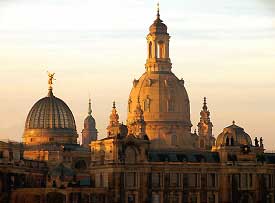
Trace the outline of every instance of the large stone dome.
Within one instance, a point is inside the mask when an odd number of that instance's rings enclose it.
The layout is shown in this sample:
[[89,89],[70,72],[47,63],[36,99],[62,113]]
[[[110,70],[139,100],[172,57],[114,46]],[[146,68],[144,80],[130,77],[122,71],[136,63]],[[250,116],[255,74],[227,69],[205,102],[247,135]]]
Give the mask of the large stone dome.
[[179,122],[183,125],[191,127],[190,116],[190,107],[188,95],[186,90],[184,86],[184,81],[179,79],[171,72],[161,74],[152,72],[152,73],[145,72],[138,80],[134,80],[132,89],[129,96],[128,117],[129,123],[134,117],[134,110],[137,105],[139,98],[143,108],[145,121],[156,122]]
[[74,117],[71,111],[64,101],[54,96],[50,88],[48,95],[35,103],[31,109],[28,115],[26,120],[24,133],[23,138],[24,143],[29,144],[57,143],[63,143],[61,144],[70,143],[76,143],[77,134],[75,122]]

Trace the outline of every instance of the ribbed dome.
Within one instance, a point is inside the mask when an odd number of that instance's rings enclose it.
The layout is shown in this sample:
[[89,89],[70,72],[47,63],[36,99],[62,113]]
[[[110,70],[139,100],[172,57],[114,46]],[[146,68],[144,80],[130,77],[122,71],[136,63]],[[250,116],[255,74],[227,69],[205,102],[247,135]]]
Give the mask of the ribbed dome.
[[64,101],[52,95],[43,98],[34,104],[29,113],[25,124],[25,128],[28,129],[47,129],[51,128],[54,129],[58,128],[65,129],[69,129],[76,130],[75,120],[71,111]]
[[236,123],[234,121],[233,124],[225,128],[224,129],[222,133],[218,135],[216,143],[216,146],[237,146],[246,145],[251,146],[252,144],[251,138],[250,137],[244,130],[244,129],[234,124]]
[[77,135],[76,126],[75,122],[74,117],[71,111],[64,101],[54,96],[51,89],[50,89],[47,97],[42,98],[34,104],[29,113],[26,120],[24,133],[23,137],[24,143],[29,144],[57,143],[63,144],[70,143],[76,143]]

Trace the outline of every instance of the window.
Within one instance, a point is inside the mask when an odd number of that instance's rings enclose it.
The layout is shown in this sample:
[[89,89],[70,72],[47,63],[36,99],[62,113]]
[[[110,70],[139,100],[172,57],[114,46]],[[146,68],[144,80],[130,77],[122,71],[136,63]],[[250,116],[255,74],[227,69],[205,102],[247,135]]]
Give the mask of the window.
[[160,187],[160,173],[153,173],[152,176],[152,186],[155,187]]
[[190,200],[191,198],[191,203],[197,203],[197,195],[196,194],[192,194]]
[[153,194],[152,197],[152,203],[160,203],[160,195],[158,194]]
[[271,188],[272,186],[272,178],[271,174],[266,174],[264,175],[265,181],[265,183],[267,188]]
[[175,135],[171,135],[171,145],[176,146],[177,144],[177,136]]
[[102,173],[98,173],[97,175],[96,173],[95,182],[96,187],[103,187],[103,180],[104,182],[103,178],[103,174]]
[[147,57],[152,58],[152,42],[149,42],[148,50],[148,54],[149,56]]
[[200,141],[200,148],[205,148],[204,145],[204,140],[202,138]]
[[159,41],[158,44],[158,58],[165,58],[165,45],[163,41]]
[[193,173],[191,174],[189,174],[188,177],[188,186],[191,187],[198,187],[199,186],[198,175],[199,174]]
[[4,158],[4,154],[3,151],[0,151],[0,159],[3,159]]
[[253,175],[251,174],[241,174],[241,188],[249,188],[253,187]]
[[168,100],[167,103],[167,112],[174,112],[175,108],[175,104],[174,100]]
[[137,159],[135,149],[132,147],[127,147],[126,150],[125,155],[125,159],[126,163],[135,163],[136,161],[136,157]]
[[210,173],[209,175],[208,173],[207,182],[208,187],[213,187],[211,188],[216,187],[216,174],[214,173]]
[[135,187],[136,185],[136,176],[135,178],[136,173],[134,172],[128,172],[130,173],[126,173],[126,187],[131,188],[131,187]]
[[135,203],[135,196],[133,195],[128,195],[128,203]]
[[175,173],[171,173],[170,176],[170,186],[174,187],[178,187],[179,185],[179,174]]
[[215,203],[215,194],[209,194],[208,199],[208,203]]

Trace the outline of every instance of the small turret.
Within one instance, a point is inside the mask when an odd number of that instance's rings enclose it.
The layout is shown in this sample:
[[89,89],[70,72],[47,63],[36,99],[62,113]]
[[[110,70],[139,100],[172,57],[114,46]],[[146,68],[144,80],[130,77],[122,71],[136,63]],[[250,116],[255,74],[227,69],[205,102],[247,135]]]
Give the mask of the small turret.
[[89,99],[88,116],[85,118],[84,123],[84,129],[82,131],[82,145],[85,147],[89,148],[89,144],[93,141],[97,140],[97,136],[98,132],[96,128],[96,124],[95,120],[92,116],[91,101],[91,99]]
[[109,118],[109,124],[107,128],[107,131],[108,137],[114,137],[118,135],[119,133],[120,135],[120,129],[119,116],[117,112],[116,107],[115,101],[114,100],[112,110],[110,115]]
[[200,149],[203,149],[210,150],[211,148],[214,144],[215,143],[215,139],[212,134],[212,129],[213,125],[210,119],[210,113],[207,106],[206,97],[204,97],[204,100],[202,110],[200,113],[200,121],[197,126],[198,126],[198,133],[199,137],[198,141],[199,141],[198,145]]
[[138,96],[138,98],[137,105],[135,111],[134,109],[135,116],[133,122],[129,123],[128,124],[129,134],[132,134],[138,137],[143,138],[145,134],[145,123],[144,118],[143,111],[140,104],[140,100]]

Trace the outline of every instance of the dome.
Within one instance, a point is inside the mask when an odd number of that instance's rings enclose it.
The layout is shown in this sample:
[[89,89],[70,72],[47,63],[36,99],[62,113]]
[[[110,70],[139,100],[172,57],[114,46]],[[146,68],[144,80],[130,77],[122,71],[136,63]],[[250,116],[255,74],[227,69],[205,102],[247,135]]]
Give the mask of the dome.
[[225,128],[224,129],[222,133],[218,135],[216,142],[216,146],[239,146],[246,145],[250,146],[252,145],[252,141],[250,137],[244,130],[244,129],[234,124],[236,123],[233,120],[233,124]]
[[186,125],[191,126],[190,117],[190,107],[188,95],[186,90],[184,86],[184,81],[179,79],[171,72],[165,74],[151,73],[145,72],[139,80],[134,80],[133,85],[129,98],[128,121],[134,120],[135,116],[135,108],[138,104],[138,98],[139,98],[142,108],[144,115],[144,121],[178,121],[183,123]]
[[90,115],[89,115],[85,118],[84,123],[84,129],[94,129],[96,126],[95,119]]
[[160,18],[159,7],[159,6],[158,4],[157,16],[156,20],[154,22],[150,27],[149,30],[151,34],[154,33],[162,34],[161,33],[167,34],[167,27]]
[[31,109],[27,117],[25,125],[25,129],[23,137],[25,143],[30,144],[38,144],[50,142],[69,143],[76,143],[76,139],[77,135],[75,122],[74,117],[71,111],[64,101],[54,96],[50,88],[48,95],[35,103]]
[[150,33],[167,33],[167,27],[160,18],[157,18],[154,22],[150,27],[149,29]]
[[140,78],[139,80],[134,80],[132,89],[129,96],[128,105],[128,117],[127,122],[130,124],[135,121],[135,111],[139,99],[143,112],[144,120],[146,123],[146,133],[151,141],[153,140],[162,133],[166,143],[171,139],[169,137],[173,134],[177,134],[181,136],[188,134],[192,125],[190,119],[190,107],[188,95],[184,85],[184,81],[177,78],[172,72],[168,72],[160,74],[157,72],[145,72]]

